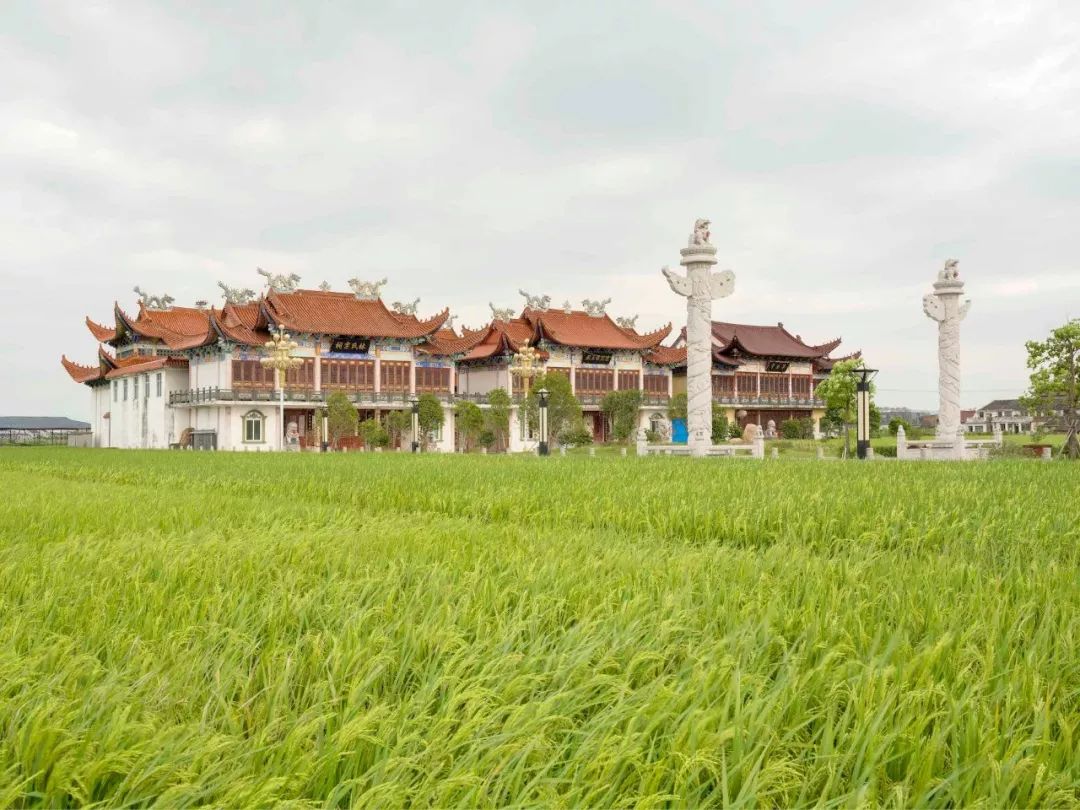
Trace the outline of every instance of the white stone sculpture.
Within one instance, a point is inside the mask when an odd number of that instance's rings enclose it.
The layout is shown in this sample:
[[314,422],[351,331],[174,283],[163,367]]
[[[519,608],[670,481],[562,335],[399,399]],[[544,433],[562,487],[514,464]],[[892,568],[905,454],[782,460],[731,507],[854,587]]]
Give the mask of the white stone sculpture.
[[636,313],[634,316],[630,317],[621,316],[616,318],[616,322],[621,328],[631,330],[635,329],[636,323],[639,316]]
[[519,288],[519,294],[526,298],[526,308],[539,311],[545,311],[550,307],[551,299],[549,295],[539,296],[534,296]]
[[385,277],[377,282],[370,282],[362,281],[357,278],[349,279],[347,283],[354,293],[357,299],[364,300],[375,300],[381,298],[381,289],[389,280]]
[[569,315],[573,314],[573,308],[571,303],[569,299],[564,301],[563,310],[564,314]]
[[777,432],[775,420],[769,419],[767,422],[765,432],[765,438],[773,439],[777,438]]
[[396,301],[392,303],[391,307],[393,311],[399,314],[410,316],[416,316],[418,306],[420,299],[419,297],[410,303],[407,303]]
[[172,296],[165,294],[161,296],[151,296],[141,290],[139,286],[135,286],[133,290],[139,297],[140,301],[144,308],[156,310],[166,310],[170,309],[175,300]]
[[248,288],[235,288],[229,286],[219,280],[218,285],[222,290],[225,301],[230,304],[244,304],[251,303],[256,295],[255,291]]
[[687,298],[686,346],[687,350],[687,414],[688,444],[692,455],[703,456],[711,444],[712,385],[711,380],[712,358],[712,301],[733,294],[735,277],[732,271],[712,272],[711,267],[717,263],[715,246],[709,243],[709,219],[698,219],[688,242],[688,246],[680,251],[682,257],[680,263],[688,269],[684,277],[666,267],[661,269],[673,292]]
[[277,292],[291,292],[296,290],[301,277],[294,273],[286,275],[282,274],[274,274],[257,267],[256,272],[267,279],[267,283],[269,288]]
[[331,286],[328,281],[324,281],[319,285],[319,289],[323,292],[327,292],[331,291]]
[[587,314],[591,317],[600,317],[604,316],[607,305],[612,301],[611,297],[601,300],[583,299],[582,305]]
[[285,440],[285,449],[291,451],[300,451],[300,437],[297,423],[291,420],[287,425]]
[[508,322],[513,318],[514,310],[511,308],[496,308],[493,303],[489,302],[489,308],[491,309],[494,321]]
[[961,428],[960,411],[960,324],[970,308],[970,300],[960,303],[965,284],[959,279],[956,259],[949,259],[939,273],[933,292],[923,297],[923,308],[926,315],[938,323],[939,399],[938,423],[936,433],[937,438],[955,441]]

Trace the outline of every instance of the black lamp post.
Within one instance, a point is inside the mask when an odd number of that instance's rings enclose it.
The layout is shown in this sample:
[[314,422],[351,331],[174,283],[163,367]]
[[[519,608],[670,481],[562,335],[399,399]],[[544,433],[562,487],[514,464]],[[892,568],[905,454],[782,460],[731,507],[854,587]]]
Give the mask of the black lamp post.
[[411,413],[412,441],[412,445],[411,449],[413,453],[418,453],[420,448],[419,435],[419,399],[415,396],[410,399],[411,405]]
[[877,374],[877,370],[864,367],[854,369],[858,377],[856,391],[857,428],[857,459],[863,459],[867,457],[870,444],[870,437],[871,431],[869,406],[870,402],[870,381]]
[[549,393],[547,389],[542,388],[537,391],[539,410],[539,456],[545,456],[549,455],[548,429],[548,407]]

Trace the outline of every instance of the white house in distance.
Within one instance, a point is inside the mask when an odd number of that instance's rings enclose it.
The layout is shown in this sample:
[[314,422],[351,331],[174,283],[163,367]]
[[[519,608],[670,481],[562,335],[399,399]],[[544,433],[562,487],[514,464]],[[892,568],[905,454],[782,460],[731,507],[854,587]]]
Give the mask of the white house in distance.
[[[488,392],[500,387],[514,396],[508,449],[518,451],[535,447],[516,406],[523,393],[521,380],[509,371],[514,355],[527,344],[535,348],[541,371],[565,374],[584,411],[587,427],[598,442],[607,439],[609,428],[599,403],[610,390],[642,390],[640,426],[669,430],[667,407],[672,394],[685,389],[686,348],[660,345],[671,332],[670,325],[642,334],[635,329],[635,319],[609,317],[605,301],[585,301],[582,308],[549,306],[549,297],[526,296],[526,306],[515,316],[513,310],[493,310],[494,319],[483,328],[454,330],[447,309],[424,319],[416,316],[417,303],[385,305],[379,283],[350,280],[351,292],[299,289],[298,277],[264,274],[270,283],[261,295],[220,285],[225,292],[224,306],[174,306],[171,298],[142,296],[134,316],[114,303],[112,326],[85,320],[98,345],[96,363],[84,365],[61,358],[68,375],[91,390],[93,445],[122,448],[168,448],[187,436],[196,448],[253,451],[277,449],[288,424],[296,423],[302,448],[318,443],[318,415],[331,391],[345,392],[356,405],[361,420],[408,408],[411,398],[428,392],[444,402],[444,427],[428,441],[433,450],[452,452],[455,447],[453,403],[466,398],[484,406]],[[832,363],[826,355],[840,342],[812,347],[774,327],[714,324],[714,398],[740,423],[818,414],[823,407],[812,391]],[[297,343],[302,365],[284,375],[261,365],[270,332],[283,326]],[[279,424],[277,399],[284,388],[285,419]]]

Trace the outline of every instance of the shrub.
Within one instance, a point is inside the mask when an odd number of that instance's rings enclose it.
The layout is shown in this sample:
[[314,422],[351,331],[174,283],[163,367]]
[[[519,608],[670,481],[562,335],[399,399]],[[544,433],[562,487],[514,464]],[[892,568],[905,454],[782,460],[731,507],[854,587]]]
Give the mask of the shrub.
[[357,410],[346,394],[339,391],[333,393],[327,398],[328,430],[332,442],[338,442],[342,437],[355,435],[358,415]]
[[723,443],[729,435],[729,430],[728,421],[724,409],[714,404],[712,408],[712,416],[711,439],[713,444]]
[[593,443],[593,436],[586,427],[584,421],[580,421],[575,425],[570,426],[560,433],[558,438],[559,444],[573,447],[587,445]]
[[612,437],[617,442],[625,442],[633,436],[637,423],[643,395],[641,391],[636,389],[607,392],[601,401],[601,409],[609,417],[612,428]]
[[809,439],[813,438],[813,423],[811,419],[806,418],[800,419],[789,419],[781,423],[780,430],[780,435],[786,439]]
[[377,419],[369,418],[361,422],[359,426],[359,432],[364,441],[365,445],[371,448],[388,446],[390,441],[390,437],[388,432]]

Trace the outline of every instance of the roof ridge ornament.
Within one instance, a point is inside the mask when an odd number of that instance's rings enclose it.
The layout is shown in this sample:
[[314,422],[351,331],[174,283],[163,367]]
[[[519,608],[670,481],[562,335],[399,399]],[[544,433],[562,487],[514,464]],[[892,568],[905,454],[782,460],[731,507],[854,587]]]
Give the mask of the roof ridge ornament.
[[331,286],[328,282],[324,280],[319,286],[320,291],[325,292],[331,292]]
[[550,295],[538,296],[534,296],[519,288],[519,294],[526,298],[526,308],[538,311],[545,311],[550,308],[551,299]]
[[420,301],[420,297],[417,297],[413,302],[409,303],[394,301],[391,306],[391,309],[397,314],[416,317],[418,305]]
[[514,308],[497,308],[493,303],[489,302],[489,308],[490,308],[495,321],[504,322],[508,322],[513,318]]
[[606,313],[606,307],[612,300],[610,297],[602,300],[582,299],[582,305],[586,312],[591,317],[604,317]]
[[227,303],[236,305],[243,304],[250,304],[254,299],[256,294],[254,290],[247,288],[231,287],[220,281],[219,280],[218,285],[223,292],[223,297]]
[[291,292],[296,291],[298,284],[300,280],[300,276],[294,273],[286,275],[282,274],[273,274],[257,267],[256,272],[266,278],[269,288],[276,292]]
[[145,309],[160,310],[170,310],[175,300],[172,296],[166,294],[159,296],[152,296],[141,290],[139,286],[135,286],[132,291],[139,296],[140,302]]
[[636,330],[636,322],[639,316],[636,312],[632,317],[621,316],[616,318],[616,322],[621,328],[631,330]]
[[353,291],[357,299],[362,300],[377,300],[381,298],[381,289],[388,283],[388,278],[385,277],[378,281],[372,282],[362,281],[357,278],[348,279],[348,285]]
[[563,310],[564,314],[569,315],[573,314],[573,308],[571,303],[568,298],[563,305]]

